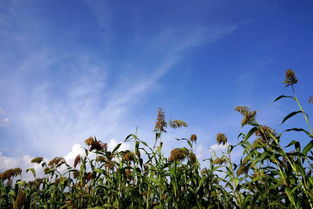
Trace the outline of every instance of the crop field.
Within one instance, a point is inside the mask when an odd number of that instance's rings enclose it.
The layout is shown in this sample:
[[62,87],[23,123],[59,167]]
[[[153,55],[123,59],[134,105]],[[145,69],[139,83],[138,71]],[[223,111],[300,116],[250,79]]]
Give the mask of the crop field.
[[[29,168],[26,172],[33,174],[33,180],[27,181],[21,178],[22,168],[13,168],[0,173],[0,208],[7,209],[11,208],[18,209],[47,209],[66,208],[70,209],[87,208],[101,209],[108,208],[133,208],[137,209],[162,208],[190,209],[195,208],[241,208],[254,209],[313,208],[313,178],[312,174],[313,146],[313,132],[309,119],[297,96],[295,88],[298,81],[294,71],[287,69],[284,84],[290,91],[290,95],[283,95],[273,99],[275,103],[284,100],[291,100],[298,109],[281,119],[283,128],[285,122],[301,116],[305,122],[306,126],[287,129],[278,134],[274,129],[263,124],[258,123],[257,112],[250,107],[240,106],[235,107],[235,111],[242,115],[241,126],[249,129],[246,133],[238,133],[237,143],[229,146],[222,156],[207,156],[208,166],[203,166],[194,153],[194,146],[197,141],[197,134],[178,139],[177,147],[169,153],[164,153],[163,141],[168,129],[175,129],[188,126],[186,122],[179,120],[166,121],[164,111],[159,108],[154,129],[155,136],[154,144],[150,145],[133,134],[127,136],[124,142],[133,142],[134,146],[131,150],[119,151],[120,143],[112,150],[108,150],[108,144],[92,137],[85,140],[85,154],[76,157],[73,165],[68,164],[63,157],[56,157],[47,163],[42,157],[33,158],[31,162],[42,167],[44,175],[39,175],[34,168]],[[216,133],[216,140],[218,144],[224,145],[228,143],[227,133]],[[236,149],[242,150],[240,161],[236,162],[232,161],[231,154]],[[289,140],[284,137],[284,143],[288,146],[283,146],[281,140],[286,132],[291,133],[296,136],[301,134],[301,141],[295,137]],[[311,96],[307,102],[313,103]]]

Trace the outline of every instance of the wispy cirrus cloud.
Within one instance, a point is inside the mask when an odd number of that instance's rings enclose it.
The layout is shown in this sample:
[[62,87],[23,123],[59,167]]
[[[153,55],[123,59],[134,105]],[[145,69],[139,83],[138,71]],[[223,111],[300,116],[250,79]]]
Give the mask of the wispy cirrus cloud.
[[7,118],[5,113],[0,107],[0,126],[4,126],[8,124],[10,122],[9,118]]
[[[138,57],[126,57],[119,65],[118,76],[112,77],[116,69],[112,68],[116,62],[100,56],[94,56],[94,50],[72,50],[54,45],[46,26],[50,22],[39,16],[26,16],[27,5],[23,10],[22,4],[15,3],[9,6],[8,11],[2,20],[0,29],[3,39],[0,44],[8,44],[7,48],[0,50],[0,55],[4,55],[0,63],[1,74],[0,81],[1,91],[0,96],[7,99],[0,103],[6,109],[6,117],[10,119],[10,124],[6,128],[15,134],[5,140],[15,141],[14,151],[11,149],[9,154],[5,146],[3,157],[7,154],[12,155],[44,155],[48,157],[57,156],[72,156],[76,149],[69,152],[74,144],[79,144],[86,138],[90,136],[96,136],[102,139],[117,143],[135,128],[124,120],[125,115],[132,115],[132,105],[142,102],[134,99],[140,96],[145,95],[159,85],[159,81],[179,63],[189,49],[216,41],[234,31],[236,27],[232,25],[222,26],[198,26],[182,30],[176,26],[171,26],[161,30],[153,36],[145,39],[145,44],[137,44],[138,39],[129,39],[134,42],[134,50],[138,52]],[[101,30],[103,22],[110,26],[110,15],[102,17],[96,9],[91,10],[100,24],[98,26]],[[115,43],[111,41],[101,42],[99,48],[107,48],[107,53],[111,52],[109,47],[104,43],[109,43],[112,48]],[[8,29],[13,22],[15,28]],[[34,22],[39,23],[33,27]],[[10,53],[6,54],[9,47]],[[143,100],[147,97],[139,97]],[[71,30],[66,32],[72,34]],[[115,35],[113,30],[111,36]],[[110,28],[105,29],[110,32]],[[133,69],[142,69],[137,71]]]

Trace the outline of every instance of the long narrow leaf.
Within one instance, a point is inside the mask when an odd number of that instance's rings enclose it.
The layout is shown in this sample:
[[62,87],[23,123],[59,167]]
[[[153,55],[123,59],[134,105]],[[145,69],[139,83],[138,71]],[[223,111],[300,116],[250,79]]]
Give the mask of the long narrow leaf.
[[303,150],[303,154],[306,155],[307,155],[307,154],[313,147],[313,140],[311,140],[305,147]]
[[293,112],[289,114],[282,120],[281,124],[282,124],[287,120],[295,115],[299,113],[302,113],[302,111],[296,111],[294,112]]
[[283,98],[289,98],[294,99],[294,97],[290,96],[282,95],[278,97],[273,101],[273,103]]
[[296,146],[294,147],[299,147],[300,145],[299,141],[293,140],[286,146],[286,148],[291,146],[294,145]]
[[257,127],[254,127],[251,129],[250,130],[246,136],[245,135],[244,141],[249,139],[253,133],[257,130]]
[[300,128],[293,128],[285,130],[285,132],[294,131],[301,132],[299,131],[306,133],[309,137],[313,138],[313,135],[309,133],[309,132],[304,129]]

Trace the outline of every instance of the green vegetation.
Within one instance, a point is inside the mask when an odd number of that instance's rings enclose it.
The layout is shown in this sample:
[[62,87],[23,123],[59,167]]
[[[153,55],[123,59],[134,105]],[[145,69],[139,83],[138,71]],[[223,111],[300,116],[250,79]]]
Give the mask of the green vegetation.
[[[282,120],[282,124],[297,114],[302,114],[308,126],[308,130],[301,128],[288,129],[278,134],[271,128],[257,122],[256,117],[256,112],[244,106],[239,106],[234,109],[243,115],[242,126],[249,126],[249,132],[239,134],[237,144],[228,146],[227,150],[221,157],[212,156],[207,159],[209,166],[202,168],[196,156],[192,151],[198,137],[194,134],[187,138],[177,139],[182,142],[182,147],[176,148],[171,151],[169,158],[165,157],[162,151],[163,144],[162,139],[168,127],[174,128],[187,127],[185,121],[175,120],[166,123],[163,110],[159,109],[155,129],[155,142],[153,148],[133,134],[126,137],[125,142],[134,141],[134,150],[119,151],[120,143],[112,151],[108,151],[107,144],[100,141],[93,137],[86,139],[85,155],[77,156],[73,167],[67,164],[63,158],[57,157],[47,163],[40,157],[34,158],[31,162],[41,165],[45,175],[41,178],[37,178],[35,170],[31,168],[26,171],[34,174],[34,180],[27,182],[19,178],[22,170],[18,168],[8,170],[0,174],[0,208],[101,208],[247,208],[313,208],[313,179],[312,175],[313,143],[313,133],[308,116],[304,111],[295,93],[294,86],[297,80],[293,70],[287,70],[285,80],[286,86],[291,88],[293,96],[281,96],[274,100],[293,99],[300,109],[289,114]],[[302,131],[305,144],[302,147],[300,141],[291,140],[286,148],[282,146],[281,139],[285,132],[293,132],[296,137]],[[243,151],[240,162],[233,163],[230,156],[233,150],[241,147]],[[216,138],[218,144],[227,144],[227,137],[220,132]]]

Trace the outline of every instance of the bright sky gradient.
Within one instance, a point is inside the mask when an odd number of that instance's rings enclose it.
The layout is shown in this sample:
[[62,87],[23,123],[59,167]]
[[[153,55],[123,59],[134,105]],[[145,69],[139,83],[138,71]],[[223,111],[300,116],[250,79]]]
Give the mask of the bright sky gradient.
[[[188,137],[195,132],[198,136],[196,152],[203,157],[209,157],[208,149],[215,144],[215,135],[220,132],[225,133],[233,144],[237,142],[236,137],[241,131],[240,126],[241,116],[233,110],[236,105],[246,105],[258,110],[258,121],[279,130],[283,128],[279,125],[283,117],[291,111],[297,110],[296,104],[286,101],[272,104],[273,99],[282,94],[289,94],[291,89],[283,87],[285,69],[291,68],[295,70],[299,80],[296,89],[306,111],[313,116],[313,104],[307,103],[308,96],[313,96],[313,0],[294,1],[282,0],[264,1],[188,0],[141,0],[107,0],[2,0],[0,6],[0,144],[1,171],[9,166],[17,166],[35,156],[43,156],[49,158],[56,156],[73,155],[75,144],[83,144],[83,140],[90,136],[95,136],[105,142],[116,144],[138,128],[138,136],[153,145],[153,129],[158,107],[162,107],[165,111],[167,119],[179,119],[188,122],[189,128],[171,131],[163,138],[167,144],[166,151],[178,145],[173,136]],[[286,123],[285,128],[305,126],[300,114],[296,123],[290,122]]]

